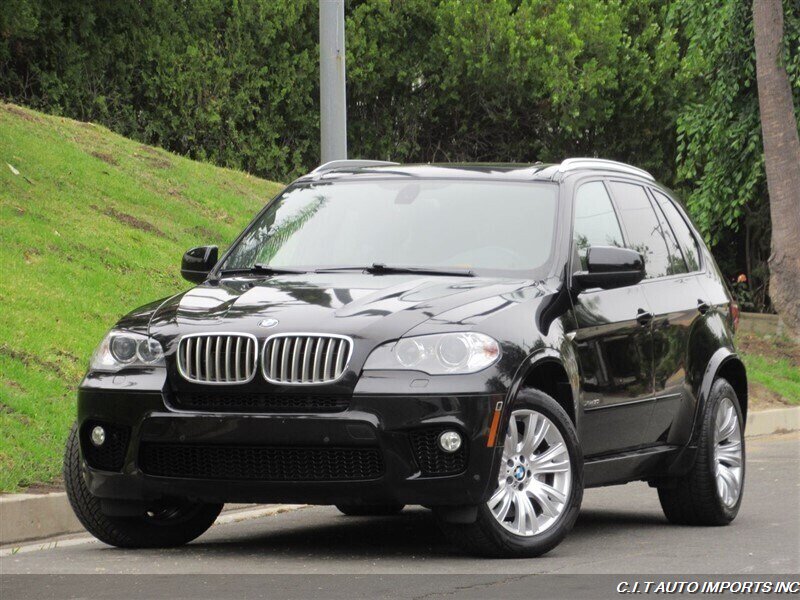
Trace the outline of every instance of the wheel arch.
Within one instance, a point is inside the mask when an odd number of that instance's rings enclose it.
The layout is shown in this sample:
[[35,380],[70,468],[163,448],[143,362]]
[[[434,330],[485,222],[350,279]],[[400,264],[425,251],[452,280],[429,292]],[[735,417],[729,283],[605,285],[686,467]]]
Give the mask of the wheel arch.
[[705,372],[698,395],[699,401],[698,413],[695,418],[695,430],[699,418],[703,413],[714,383],[717,379],[722,378],[726,379],[734,389],[738,398],[744,422],[746,423],[748,408],[748,390],[746,369],[738,354],[727,348],[720,348],[712,355]]
[[[510,415],[510,409],[518,392],[523,389],[537,389],[551,396],[565,411],[576,428],[579,415],[577,408],[578,392],[577,364],[552,349],[544,349],[530,356],[518,372],[509,393],[506,413]],[[504,419],[502,433],[504,434],[508,419]]]

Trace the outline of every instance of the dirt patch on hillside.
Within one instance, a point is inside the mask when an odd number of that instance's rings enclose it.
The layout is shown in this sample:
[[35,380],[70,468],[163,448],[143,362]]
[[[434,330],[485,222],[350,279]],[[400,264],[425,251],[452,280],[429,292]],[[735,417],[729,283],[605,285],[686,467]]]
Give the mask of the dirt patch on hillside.
[[8,357],[23,363],[26,366],[35,366],[45,371],[53,372],[63,379],[69,380],[73,376],[65,370],[61,365],[56,362],[47,360],[24,351],[14,349],[4,343],[0,347],[0,355]]
[[41,253],[38,249],[34,248],[29,248],[23,251],[23,257],[26,264],[33,264],[39,262],[41,259]]
[[748,403],[749,409],[762,410],[776,408],[784,408],[792,405],[785,400],[781,395],[758,383],[750,381],[748,384],[749,391],[748,396]]
[[164,169],[172,167],[172,161],[167,158],[163,152],[148,146],[142,145],[138,148],[141,153],[135,152],[133,156],[142,160],[152,167],[157,168]]
[[31,424],[31,419],[26,415],[18,412],[4,403],[0,402],[0,414],[5,414],[10,416],[14,419],[27,426]]
[[110,206],[101,208],[91,204],[91,208],[114,219],[123,224],[145,232],[151,233],[159,237],[167,238],[166,234],[150,223],[134,216],[117,210]]
[[42,120],[39,117],[27,112],[20,108],[14,105],[8,104],[3,104],[2,107],[6,112],[22,119],[23,120],[31,122],[38,122]]
[[736,336],[736,343],[737,349],[745,353],[750,354],[759,355],[769,359],[784,359],[795,365],[800,365],[800,345],[787,338],[779,336],[768,336],[760,337],[750,334],[741,334]]
[[44,494],[64,491],[64,486],[63,479],[60,475],[56,479],[49,483],[41,483],[33,484],[27,487],[24,487],[22,491],[29,494]]
[[89,153],[94,157],[110,165],[114,166],[118,166],[119,164],[118,160],[115,157],[108,153],[102,152],[94,151]]
[[219,239],[220,235],[219,232],[214,231],[202,225],[198,225],[187,230],[192,236],[199,240],[210,243],[214,242]]

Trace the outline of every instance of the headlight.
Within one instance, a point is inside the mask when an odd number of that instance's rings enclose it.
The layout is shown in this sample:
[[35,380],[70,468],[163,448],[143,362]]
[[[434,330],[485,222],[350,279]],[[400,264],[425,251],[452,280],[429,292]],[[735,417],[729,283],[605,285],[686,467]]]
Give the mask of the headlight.
[[159,342],[152,338],[144,335],[122,330],[112,329],[106,336],[97,348],[91,358],[89,369],[95,371],[115,372],[127,367],[146,367],[165,366],[163,350]]
[[461,374],[473,373],[489,367],[497,361],[500,355],[500,348],[497,341],[484,334],[469,332],[410,337],[381,345],[372,352],[364,365],[364,370],[408,370],[421,371],[430,375]]

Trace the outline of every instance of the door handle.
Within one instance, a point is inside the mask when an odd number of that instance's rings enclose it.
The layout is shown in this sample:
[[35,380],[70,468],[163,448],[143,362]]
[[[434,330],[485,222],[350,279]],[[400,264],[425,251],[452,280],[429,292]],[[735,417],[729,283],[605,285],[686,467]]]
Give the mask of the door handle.
[[704,315],[705,314],[711,309],[711,305],[707,302],[705,300],[699,299],[698,298],[697,305],[697,309],[699,313]]
[[636,321],[642,326],[646,326],[650,324],[653,319],[653,314],[640,308],[637,314]]

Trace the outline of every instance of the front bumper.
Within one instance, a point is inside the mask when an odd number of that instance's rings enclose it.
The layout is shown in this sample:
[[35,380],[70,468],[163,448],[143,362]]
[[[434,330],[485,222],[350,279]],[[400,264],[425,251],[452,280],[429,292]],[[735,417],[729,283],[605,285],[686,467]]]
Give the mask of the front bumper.
[[[416,395],[355,394],[346,410],[337,413],[241,414],[179,411],[172,408],[162,392],[129,389],[119,386],[103,387],[97,383],[79,389],[79,428],[97,422],[120,426],[128,433],[121,466],[114,471],[92,468],[84,461],[85,478],[91,494],[104,499],[152,501],[173,496],[206,502],[284,502],[318,504],[421,504],[435,506],[456,506],[477,504],[489,499],[499,448],[486,447],[492,415],[501,394]],[[230,448],[311,449],[324,453],[328,449],[378,449],[381,461],[380,473],[367,479],[312,479],[272,480],[251,475],[241,477],[242,467],[221,472],[218,465],[207,478],[201,462],[193,461],[194,471],[190,477],[155,475],[143,461],[143,450],[150,445],[166,445],[181,456],[183,448]],[[466,453],[463,468],[456,474],[426,474],[412,440],[413,433],[433,428],[455,429],[463,436]],[[85,435],[80,438],[85,458],[89,442]]]

